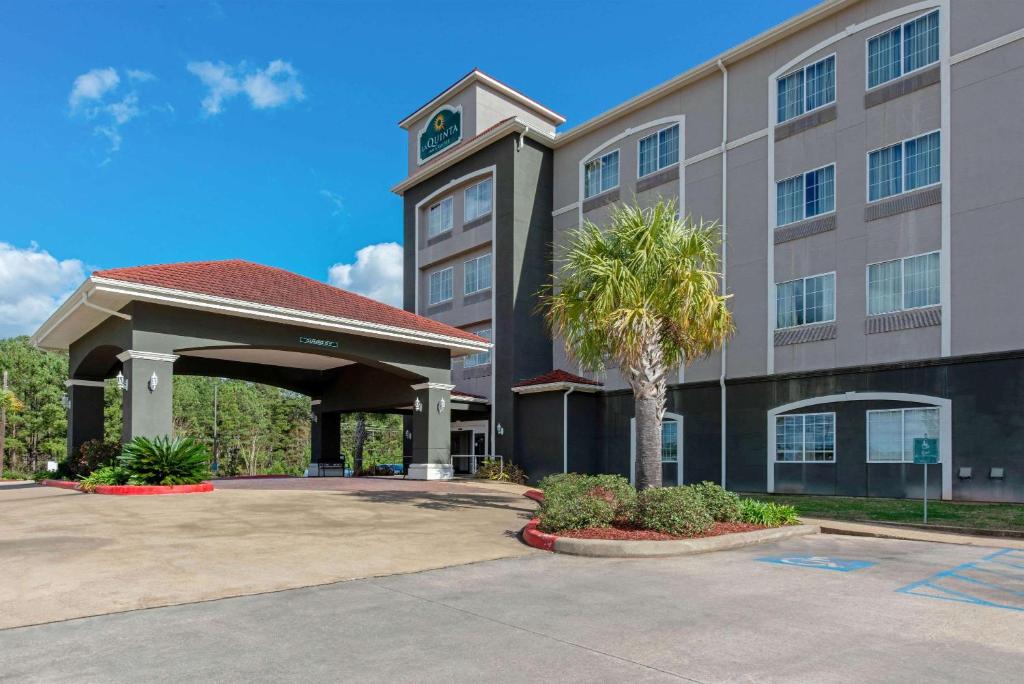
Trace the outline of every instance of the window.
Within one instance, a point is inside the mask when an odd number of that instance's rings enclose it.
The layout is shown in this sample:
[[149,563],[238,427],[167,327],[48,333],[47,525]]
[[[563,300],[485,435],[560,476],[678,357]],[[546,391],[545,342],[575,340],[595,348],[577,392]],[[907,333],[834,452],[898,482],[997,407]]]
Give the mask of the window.
[[[469,368],[490,364],[490,350],[466,356],[463,362],[463,368]],[[474,331],[477,335],[491,341],[491,329],[483,329]]]
[[619,183],[619,151],[616,150],[596,159],[586,163],[584,173],[584,196],[587,198],[617,187]]
[[777,84],[777,122],[780,123],[835,101],[835,56],[833,55],[778,79]]
[[776,462],[835,462],[835,413],[830,413],[784,415],[776,417]]
[[677,163],[679,158],[679,126],[677,124],[641,139],[638,144],[638,176],[642,177]]
[[464,294],[469,294],[490,288],[491,284],[491,254],[486,254],[465,262],[464,267]]
[[867,65],[868,89],[939,61],[939,14],[937,10],[869,39],[867,45],[868,67]]
[[832,321],[835,317],[835,273],[830,273],[787,282],[776,285],[777,313],[776,327],[780,329],[802,325]]
[[777,187],[777,227],[834,211],[835,207],[835,165],[830,165],[778,182]]
[[430,274],[429,285],[429,304],[434,305],[446,301],[451,300],[453,296],[453,268],[449,267],[444,269]]
[[661,459],[662,463],[677,463],[679,450],[678,433],[679,423],[673,419],[663,421],[662,428],[662,452]]
[[489,177],[488,179],[466,189],[464,195],[465,204],[464,209],[464,220],[467,222],[485,215],[491,212],[492,200],[492,181]]
[[915,438],[930,438],[937,439],[939,435],[939,408],[908,408],[904,409],[867,411],[867,429],[868,435],[867,458],[868,462],[913,462],[913,447]]
[[868,265],[868,315],[874,315],[907,309],[939,305],[940,296],[939,279],[939,252],[925,254],[876,264]]
[[428,211],[428,237],[432,237],[452,229],[453,221],[453,197],[447,197],[438,203],[431,206]]
[[868,200],[874,201],[938,183],[941,179],[940,153],[941,147],[939,131],[931,133],[871,152],[868,156]]

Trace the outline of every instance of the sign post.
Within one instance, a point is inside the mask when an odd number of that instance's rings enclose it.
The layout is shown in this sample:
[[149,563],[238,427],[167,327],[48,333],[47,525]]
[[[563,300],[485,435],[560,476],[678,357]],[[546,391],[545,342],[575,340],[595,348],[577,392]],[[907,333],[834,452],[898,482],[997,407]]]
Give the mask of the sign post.
[[923,465],[923,522],[928,523],[928,465],[938,463],[939,459],[938,448],[938,440],[934,438],[914,438],[913,443],[913,463]]

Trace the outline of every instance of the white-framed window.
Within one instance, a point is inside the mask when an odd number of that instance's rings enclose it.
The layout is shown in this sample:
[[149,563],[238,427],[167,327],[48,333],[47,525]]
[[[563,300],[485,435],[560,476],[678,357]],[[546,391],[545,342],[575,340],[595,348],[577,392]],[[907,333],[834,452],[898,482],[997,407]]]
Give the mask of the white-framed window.
[[469,294],[481,291],[491,287],[491,254],[485,254],[465,262],[464,267],[464,294]]
[[867,88],[872,88],[939,61],[939,11],[935,10],[868,39],[866,52],[867,56]]
[[638,177],[643,177],[678,163],[679,159],[679,125],[675,124],[643,138],[638,141]]
[[867,462],[895,462],[912,463],[914,438],[929,438],[938,439],[940,418],[939,407],[912,408],[877,410],[867,410]]
[[777,124],[836,101],[835,67],[837,62],[834,54],[779,78],[777,82]]
[[453,197],[447,197],[428,208],[428,237],[432,237],[451,230],[453,226]]
[[835,320],[835,273],[828,273],[776,284],[777,319],[776,324],[777,329],[827,322]]
[[584,169],[584,197],[588,198],[619,186],[619,150],[615,150],[586,163]]
[[868,201],[875,201],[939,183],[941,179],[941,140],[939,130],[886,147],[868,153]]
[[489,178],[466,189],[464,193],[464,220],[467,222],[490,213],[492,206],[492,180]]
[[835,413],[784,414],[776,417],[776,462],[835,463]]
[[835,211],[835,164],[820,168],[777,182],[777,227]]
[[897,311],[938,305],[940,301],[939,268],[940,252],[934,252],[868,265],[867,270],[868,315],[876,315]]
[[453,267],[448,267],[431,273],[429,277],[429,304],[432,305],[451,300],[453,296]]
[[[491,354],[490,349],[464,357],[463,367],[468,368],[486,365],[490,363]],[[490,328],[472,331],[477,335],[491,341],[491,330]]]

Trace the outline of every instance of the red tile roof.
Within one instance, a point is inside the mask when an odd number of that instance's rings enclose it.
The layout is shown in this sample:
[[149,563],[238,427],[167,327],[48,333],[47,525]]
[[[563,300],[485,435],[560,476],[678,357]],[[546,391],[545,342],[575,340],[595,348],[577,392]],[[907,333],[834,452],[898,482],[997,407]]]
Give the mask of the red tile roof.
[[603,383],[576,375],[560,369],[556,369],[549,372],[533,378],[520,381],[512,387],[522,387],[558,383],[565,383],[582,384],[596,386],[602,385]]
[[281,269],[241,260],[194,262],[109,269],[93,272],[96,277],[177,290],[353,320],[474,341],[485,341],[479,336],[345,290]]

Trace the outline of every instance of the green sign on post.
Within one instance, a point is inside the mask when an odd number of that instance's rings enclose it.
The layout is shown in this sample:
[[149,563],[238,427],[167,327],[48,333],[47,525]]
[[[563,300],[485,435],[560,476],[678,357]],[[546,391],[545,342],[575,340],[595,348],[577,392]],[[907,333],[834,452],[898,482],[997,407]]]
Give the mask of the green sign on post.
[[938,440],[934,438],[913,438],[913,462],[916,464],[921,464],[925,465],[923,477],[923,522],[927,524],[928,518],[928,470],[927,465],[931,464],[935,464],[939,462]]
[[443,105],[429,117],[420,131],[418,141],[418,164],[423,164],[430,158],[447,148],[461,141],[462,137],[462,106]]

